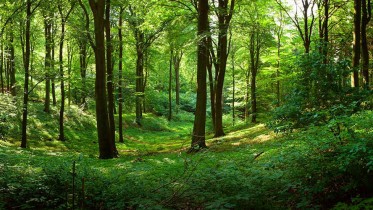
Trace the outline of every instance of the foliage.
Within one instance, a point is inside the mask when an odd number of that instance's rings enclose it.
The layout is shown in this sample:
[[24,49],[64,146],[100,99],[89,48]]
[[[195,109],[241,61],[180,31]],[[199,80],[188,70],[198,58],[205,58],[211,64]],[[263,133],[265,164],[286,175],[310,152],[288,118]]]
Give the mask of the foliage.
[[16,98],[6,95],[0,94],[0,140],[6,140],[8,134],[18,127],[18,123],[17,118],[18,111],[16,102]]
[[[30,209],[72,208],[73,196],[73,161],[76,161],[75,191],[75,209],[84,205],[84,209],[124,209],[128,208],[147,209],[177,209],[194,208],[217,209],[249,209],[253,208],[272,209],[297,208],[328,208],[342,201],[349,205],[350,199],[358,197],[364,198],[370,196],[373,191],[370,181],[373,177],[373,151],[372,111],[364,111],[348,116],[342,116],[324,125],[310,126],[308,130],[285,135],[274,135],[262,125],[237,125],[227,136],[217,139],[208,140],[209,150],[192,155],[185,154],[184,150],[188,145],[185,141],[191,133],[191,126],[185,127],[185,123],[191,124],[191,114],[182,112],[178,116],[178,121],[172,122],[147,114],[142,128],[132,127],[130,122],[126,128],[126,144],[119,144],[118,148],[124,155],[117,159],[104,161],[96,159],[97,154],[91,141],[86,133],[79,131],[79,136],[70,136],[68,140],[82,147],[73,149],[82,153],[63,150],[61,146],[38,147],[38,149],[21,150],[10,144],[0,144],[0,199],[6,209],[16,207]],[[134,116],[125,116],[125,121],[129,123]],[[72,111],[68,116],[83,115]],[[72,143],[66,142],[60,144],[72,147]],[[83,126],[87,126],[90,121],[82,121]],[[339,127],[340,133],[333,132]],[[84,197],[82,189],[84,177]],[[92,148],[82,150],[83,146]],[[154,130],[154,127],[163,128]]]
[[294,87],[288,94],[283,105],[277,108],[273,112],[273,120],[267,124],[277,132],[284,132],[291,131],[296,128],[303,128],[312,125],[318,125],[325,124],[332,120],[336,120],[339,116],[349,116],[358,111],[364,109],[369,109],[372,105],[372,94],[370,90],[361,90],[350,87],[345,78],[349,75],[348,64],[346,60],[329,61],[326,65],[324,58],[317,50],[309,54],[303,55],[298,59],[297,70],[298,74],[293,80]]

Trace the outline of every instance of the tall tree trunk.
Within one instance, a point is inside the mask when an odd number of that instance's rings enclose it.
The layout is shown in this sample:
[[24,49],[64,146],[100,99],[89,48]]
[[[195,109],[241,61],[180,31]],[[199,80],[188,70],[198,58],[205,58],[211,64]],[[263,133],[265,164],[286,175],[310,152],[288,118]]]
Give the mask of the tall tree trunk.
[[79,58],[80,70],[80,74],[82,83],[81,98],[81,104],[84,110],[87,109],[86,94],[87,89],[86,84],[86,80],[87,62],[87,42],[84,38],[84,40],[79,41],[79,48],[80,54]]
[[61,18],[61,34],[59,46],[59,69],[60,79],[61,99],[60,109],[59,118],[59,140],[64,141],[65,141],[64,132],[64,119],[63,121],[64,116],[65,98],[64,81],[63,52],[64,39],[65,29],[65,19],[63,16],[62,12],[62,8],[59,7]]
[[215,112],[216,114],[215,107],[215,92],[214,77],[212,71],[213,62],[211,56],[212,55],[210,55],[207,66],[208,76],[209,85],[210,95],[210,104],[211,108],[212,126],[214,130],[215,128]]
[[113,142],[108,135],[111,131],[110,128],[108,111],[107,102],[106,81],[106,77],[105,44],[105,38],[104,34],[105,24],[104,16],[105,12],[105,0],[89,0],[91,10],[92,10],[94,18],[95,44],[94,48],[96,64],[96,77],[95,82],[96,104],[96,116],[99,145],[100,159],[108,159],[116,157],[116,152],[114,148]]
[[178,112],[180,107],[180,65],[183,54],[183,52],[181,49],[174,57],[174,62],[173,60],[174,65],[175,75],[175,93],[176,101],[175,99],[176,105],[176,112]]
[[362,24],[361,29],[362,49],[362,64],[363,62],[362,70],[363,84],[364,88],[369,88],[369,55],[367,39],[367,26],[371,18],[371,1],[369,0],[362,0]]
[[137,51],[136,74],[136,122],[140,127],[141,125],[142,115],[143,109],[142,109],[144,97],[143,84],[144,86],[144,77],[143,73],[144,65],[144,47],[143,45],[145,40],[144,39],[144,35],[142,32],[138,32],[137,43],[136,45]]
[[24,56],[24,69],[25,73],[24,78],[25,79],[24,84],[24,89],[23,94],[24,92],[23,101],[23,107],[22,112],[23,110],[22,119],[22,137],[21,146],[22,148],[26,148],[27,144],[27,126],[28,106],[28,101],[29,91],[28,87],[29,79],[29,69],[30,49],[30,33],[31,13],[31,0],[27,0],[26,5],[26,19],[25,40],[25,47],[23,48]]
[[249,116],[249,101],[250,95],[249,91],[250,83],[251,64],[251,61],[249,61],[248,67],[246,71],[245,78],[246,83],[245,96],[245,122],[248,122]]
[[9,63],[10,65],[9,71],[10,79],[10,91],[12,96],[16,96],[16,79],[15,74],[16,76],[15,61],[15,56],[14,39],[14,35],[12,30],[10,30],[9,40],[10,44],[10,49],[9,53],[10,59]]
[[108,103],[108,109],[109,125],[110,133],[108,133],[110,138],[112,142],[112,146],[115,153],[117,154],[117,150],[115,144],[115,131],[114,110],[114,87],[113,78],[112,57],[112,45],[111,36],[110,15],[110,0],[106,0],[105,19],[106,44],[106,56],[107,66],[106,64],[107,70],[107,81]]
[[[231,53],[232,65],[232,123],[234,127],[235,124],[235,52],[233,52]],[[233,45],[232,48],[233,50]]]
[[123,69],[123,37],[122,33],[123,19],[123,11],[124,11],[123,7],[120,8],[118,33],[119,41],[119,62],[118,71],[119,76],[118,87],[118,96],[119,100],[118,113],[118,120],[119,138],[119,142],[123,143],[124,142],[123,135],[123,112],[122,114],[123,108],[123,100],[122,81],[123,77],[122,73]]
[[169,106],[168,121],[171,121],[172,117],[172,63],[174,55],[173,54],[173,48],[171,45],[170,49],[170,53],[169,68],[169,90],[168,88],[169,96]]
[[[52,96],[52,102],[53,106],[56,106],[57,105],[56,96],[55,86],[55,81],[54,76],[51,78],[51,82]],[[55,69],[55,62],[54,57],[55,59],[54,43],[52,47],[51,64],[51,69],[54,75],[55,70],[54,67]]]
[[360,45],[361,35],[361,0],[354,0],[354,22],[353,43],[353,56],[352,63],[353,73],[351,77],[351,86],[354,87],[359,87],[359,75],[360,61],[361,49]]
[[64,119],[65,101],[65,92],[64,77],[63,56],[63,50],[65,35],[65,25],[68,18],[70,14],[74,7],[73,3],[70,8],[64,16],[63,11],[63,9],[61,3],[60,5],[59,3],[58,8],[60,14],[61,22],[61,34],[59,46],[59,69],[60,77],[61,83],[60,81],[61,95],[61,103],[60,107],[59,124],[59,140],[64,141],[65,141],[64,130],[64,122],[63,117]]
[[194,123],[192,140],[191,145],[190,152],[206,147],[205,138],[206,109],[207,96],[206,89],[206,70],[208,63],[208,47],[206,38],[203,37],[208,30],[208,24],[209,26],[208,17],[208,0],[200,0],[198,6],[198,36],[202,39],[198,42],[198,46],[197,71],[197,97],[195,117]]
[[2,91],[0,92],[4,94],[4,80],[3,76],[4,66],[4,47],[3,38],[1,34],[0,41],[0,45],[1,43],[0,49],[1,53],[0,54],[0,81],[1,87],[0,85],[1,90]]
[[68,81],[67,79],[68,83],[68,107],[70,107],[71,103],[71,73],[72,69],[73,55],[73,48],[70,44],[67,48],[68,50],[68,56],[67,54],[68,60],[67,64],[68,72]]
[[281,102],[280,95],[280,78],[279,80],[280,74],[280,63],[281,47],[281,37],[278,33],[277,38],[278,38],[277,49],[277,60],[276,77],[276,95],[277,101],[276,106],[279,107]]
[[[223,128],[222,115],[223,117],[223,91],[225,76],[228,54],[228,30],[230,21],[232,17],[235,3],[235,0],[227,1],[229,0],[218,0],[219,7],[218,16],[218,25],[219,29],[218,44],[217,54],[218,58],[218,63],[219,67],[216,72],[215,91],[215,135],[213,136],[217,137],[225,135]],[[228,9],[228,2],[232,3]]]
[[45,92],[45,96],[44,111],[47,113],[51,112],[50,111],[50,99],[51,77],[51,65],[52,57],[51,53],[52,49],[52,30],[51,32],[52,24],[50,19],[51,18],[46,16],[45,18],[44,16],[44,25],[45,45]]

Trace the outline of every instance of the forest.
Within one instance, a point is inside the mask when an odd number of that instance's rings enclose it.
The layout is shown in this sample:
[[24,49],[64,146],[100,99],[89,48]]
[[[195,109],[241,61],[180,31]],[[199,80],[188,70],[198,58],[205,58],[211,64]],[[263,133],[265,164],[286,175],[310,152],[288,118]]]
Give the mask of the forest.
[[237,209],[373,209],[373,32],[371,0],[21,0],[0,0],[0,209]]

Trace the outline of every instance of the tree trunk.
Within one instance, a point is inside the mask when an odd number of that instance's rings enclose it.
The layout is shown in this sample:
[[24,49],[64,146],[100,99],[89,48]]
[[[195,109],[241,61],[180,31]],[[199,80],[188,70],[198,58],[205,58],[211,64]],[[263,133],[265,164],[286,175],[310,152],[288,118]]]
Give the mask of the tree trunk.
[[123,37],[122,33],[123,19],[123,11],[124,11],[123,7],[120,8],[118,33],[119,41],[119,62],[118,71],[119,76],[118,87],[118,96],[119,100],[118,113],[118,120],[119,138],[119,142],[123,143],[124,142],[123,135],[123,112],[122,114],[123,108],[123,99],[122,84],[122,80],[123,74],[122,76],[123,66]]
[[68,72],[68,104],[69,108],[71,104],[71,74],[72,69],[73,55],[73,50],[74,50],[72,46],[70,45],[66,48],[68,48],[68,66],[67,64]]
[[256,76],[254,73],[251,78],[251,102],[252,118],[251,122],[254,123],[258,122],[256,121],[257,115],[257,107],[256,90]]
[[87,92],[86,84],[86,80],[87,62],[87,41],[83,38],[84,40],[79,41],[79,48],[80,54],[79,58],[80,70],[80,74],[82,82],[81,99],[81,106],[82,106],[84,110],[88,108],[87,106],[86,99],[86,90]]
[[107,102],[106,87],[106,77],[105,44],[105,38],[104,34],[105,24],[104,16],[105,10],[105,0],[89,0],[91,10],[92,10],[94,18],[95,44],[94,48],[96,64],[96,77],[95,82],[96,104],[96,114],[97,128],[99,144],[99,151],[101,159],[108,159],[116,157],[116,151],[113,150],[114,146],[112,141],[108,135],[112,131],[110,131]]
[[143,85],[144,77],[143,73],[144,63],[144,49],[143,44],[145,40],[144,39],[144,34],[140,32],[138,32],[137,45],[136,43],[137,53],[136,74],[136,123],[140,126],[141,126],[142,114],[143,109],[142,108],[144,97]]
[[[56,96],[55,87],[56,86],[55,83],[54,75],[51,79],[51,83],[52,95],[52,102],[53,106],[56,106],[57,105]],[[54,70],[55,66],[54,63],[55,65],[54,54],[55,56],[54,45],[52,48],[52,54],[51,58],[52,58],[51,62],[51,66],[52,72],[56,72]]]
[[200,0],[198,6],[198,36],[202,39],[198,42],[198,46],[197,71],[197,97],[196,108],[191,147],[189,151],[192,152],[206,147],[205,138],[206,109],[207,96],[206,89],[206,68],[208,64],[208,47],[206,39],[202,37],[208,30],[208,12],[209,8],[208,4],[208,0]]
[[61,34],[59,46],[59,69],[60,79],[61,99],[60,109],[59,118],[59,140],[64,141],[65,141],[64,132],[64,119],[63,121],[64,115],[65,100],[64,79],[63,59],[63,47],[64,43],[65,25],[65,19],[63,16],[62,12],[62,8],[59,8],[61,17]]
[[353,56],[352,63],[353,73],[351,79],[351,86],[354,87],[359,87],[359,77],[360,59],[361,51],[360,53],[361,47],[360,43],[361,37],[360,33],[361,31],[361,0],[354,0],[354,22],[353,43]]
[[180,65],[183,54],[183,52],[181,49],[174,57],[174,61],[175,79],[175,93],[176,101],[175,99],[176,105],[176,112],[178,112],[180,107]]
[[210,62],[207,65],[208,77],[209,81],[210,99],[211,112],[212,122],[212,126],[214,130],[215,128],[215,112],[216,114],[215,107],[215,98],[214,77],[212,73],[212,69],[213,63],[211,56],[210,56],[208,61]]
[[107,70],[107,81],[108,103],[108,107],[109,125],[110,133],[108,133],[111,140],[113,149],[116,154],[118,153],[116,148],[115,141],[115,131],[114,110],[114,90],[112,60],[112,45],[111,36],[110,15],[110,0],[106,0],[105,21],[106,43],[106,56],[107,66],[106,64]]
[[4,66],[4,46],[3,46],[4,44],[2,39],[2,35],[0,38],[0,45],[1,43],[0,52],[1,50],[0,57],[0,75],[1,93],[5,94],[4,93],[4,80],[3,76]]
[[371,18],[371,4],[370,0],[362,0],[362,24],[361,29],[362,49],[362,64],[363,62],[362,70],[363,84],[364,88],[369,89],[369,55],[367,39],[367,26]]
[[[234,127],[235,123],[235,52],[232,52],[231,56],[232,62],[232,124]],[[232,48],[233,50],[233,47]]]
[[169,95],[169,106],[168,121],[171,121],[172,117],[172,63],[174,55],[173,54],[173,49],[174,48],[170,47],[170,53],[169,70],[169,91],[168,89]]
[[45,45],[45,96],[44,111],[47,113],[51,112],[50,111],[50,97],[51,80],[50,78],[51,70],[52,52],[51,54],[52,48],[52,36],[51,38],[52,33],[51,28],[52,30],[52,24],[49,18],[51,17],[44,17],[44,25]]
[[10,49],[9,54],[10,58],[9,62],[10,66],[9,70],[10,80],[10,91],[12,96],[16,96],[16,79],[15,74],[16,76],[15,61],[15,56],[14,39],[14,35],[12,30],[10,30],[9,43],[10,41]]
[[23,48],[24,56],[24,69],[25,73],[24,78],[25,79],[24,84],[24,89],[23,94],[24,92],[22,115],[22,137],[21,146],[22,148],[26,148],[27,144],[27,126],[28,106],[28,98],[29,92],[28,88],[29,78],[29,68],[30,48],[30,33],[31,13],[31,0],[27,0],[26,5],[26,19],[25,40],[25,47]]

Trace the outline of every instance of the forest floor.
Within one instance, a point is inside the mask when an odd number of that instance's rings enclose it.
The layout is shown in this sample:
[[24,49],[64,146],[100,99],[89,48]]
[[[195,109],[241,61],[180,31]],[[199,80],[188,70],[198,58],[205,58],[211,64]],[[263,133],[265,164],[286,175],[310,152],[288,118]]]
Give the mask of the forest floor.
[[[164,118],[146,114],[141,128],[133,125],[134,115],[125,115],[124,135],[125,143],[116,143],[120,157],[112,160],[99,160],[94,118],[92,113],[84,112],[73,106],[68,109],[65,123],[67,140],[63,142],[56,140],[58,136],[58,109],[53,109],[49,115],[41,111],[41,105],[35,105],[31,110],[29,125],[29,140],[28,149],[20,149],[16,125],[6,139],[0,140],[0,209],[28,209],[70,208],[95,209],[285,209],[289,208],[318,209],[332,208],[343,209],[373,207],[371,183],[351,182],[354,176],[361,176],[361,182],[372,179],[372,172],[365,173],[358,171],[351,172],[361,159],[360,155],[365,155],[363,146],[373,139],[372,111],[366,111],[350,118],[354,123],[355,135],[364,136],[359,144],[348,147],[345,139],[336,137],[327,126],[315,127],[286,134],[277,134],[270,130],[263,124],[240,124],[226,128],[227,135],[220,138],[212,138],[212,133],[208,134],[207,149],[195,154],[187,154],[193,122],[193,115],[186,113],[177,114],[174,120],[169,122]],[[351,157],[355,154],[357,162]],[[360,185],[364,186],[368,189],[361,189]]]

